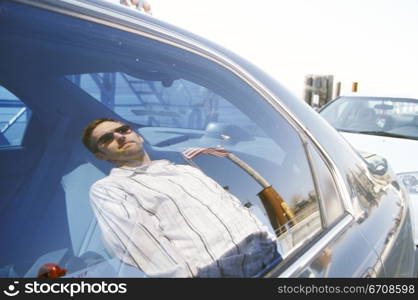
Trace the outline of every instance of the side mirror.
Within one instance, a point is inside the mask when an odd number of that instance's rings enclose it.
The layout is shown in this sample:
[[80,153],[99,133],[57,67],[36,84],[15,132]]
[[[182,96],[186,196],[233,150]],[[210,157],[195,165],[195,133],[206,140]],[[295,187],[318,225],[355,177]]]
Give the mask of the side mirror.
[[380,157],[375,158],[372,162],[368,164],[368,168],[371,173],[377,175],[381,176],[385,175],[388,171],[388,163],[386,159],[382,157],[378,156]]
[[372,174],[375,175],[383,177],[384,176],[391,172],[390,164],[388,163],[387,159],[377,154],[358,151],[363,158],[367,165],[367,167]]

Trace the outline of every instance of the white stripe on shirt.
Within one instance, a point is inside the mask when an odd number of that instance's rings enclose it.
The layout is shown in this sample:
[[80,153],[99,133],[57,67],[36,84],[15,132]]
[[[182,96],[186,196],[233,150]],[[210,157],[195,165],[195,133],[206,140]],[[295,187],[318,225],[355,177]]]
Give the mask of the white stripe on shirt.
[[[111,252],[128,264],[132,264],[150,276],[176,277],[205,276],[243,276],[261,271],[257,268],[266,263],[260,261],[271,256],[274,238],[257,218],[232,195],[213,180],[194,167],[183,165],[174,165],[167,161],[155,161],[150,164],[132,169],[114,168],[110,175],[96,182],[91,188],[90,198],[101,229],[105,243]],[[254,260],[258,252],[266,254]],[[248,239],[251,235],[255,238]],[[246,248],[251,247],[251,251]]]

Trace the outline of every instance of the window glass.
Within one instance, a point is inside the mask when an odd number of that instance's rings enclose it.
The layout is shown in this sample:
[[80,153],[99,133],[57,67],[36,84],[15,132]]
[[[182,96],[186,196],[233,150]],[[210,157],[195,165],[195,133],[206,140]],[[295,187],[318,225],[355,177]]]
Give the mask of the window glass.
[[362,97],[341,97],[321,111],[321,115],[333,126],[340,130],[355,132],[368,132],[373,133],[384,132],[402,136],[402,137],[416,139],[417,137],[418,105],[416,101],[412,99],[394,98]]
[[22,146],[23,137],[29,120],[30,114],[30,110],[16,97],[6,89],[0,85],[0,147],[18,146]]
[[[215,87],[210,88],[185,79],[178,79],[168,85],[158,82],[136,79],[124,73],[103,73],[101,74],[81,74],[78,83],[80,87],[128,121],[144,126],[139,131],[151,145],[152,150],[161,150],[179,153],[193,147],[221,147],[236,154],[239,158],[243,158],[273,186],[295,214],[295,218],[283,227],[288,228],[299,223],[292,231],[278,228],[269,220],[268,211],[271,207],[263,203],[257,195],[262,189],[241,169],[237,168],[228,160],[199,157],[195,161],[187,161],[215,179],[259,215],[267,226],[278,235],[283,256],[306,239],[308,235],[318,230],[320,226],[317,198],[303,146],[297,134],[284,119],[271,112],[267,114],[250,116],[256,104],[266,106],[252,91],[237,90],[230,100],[219,95]],[[107,89],[109,85],[100,84],[102,81],[90,81],[95,75],[104,78],[114,78],[111,85],[113,98],[106,103],[105,93],[95,93],[92,91]],[[264,132],[273,130],[272,123],[279,134]],[[245,93],[250,93],[249,100],[245,101]],[[269,116],[272,121],[264,124]],[[132,88],[132,83],[136,83],[136,89]]]
[[[26,188],[10,192],[5,185],[0,192],[10,193],[13,203],[3,212],[5,228],[1,228],[3,247],[0,259],[0,275],[15,277],[35,277],[46,263],[55,263],[67,271],[68,277],[85,277],[148,276],[127,256],[117,256],[114,251],[133,246],[131,242],[111,248],[105,238],[108,233],[97,219],[103,216],[99,213],[94,214],[89,201],[89,191],[92,184],[106,176],[112,166],[106,162],[98,160],[80,144],[80,134],[85,124],[99,117],[109,116],[128,123],[145,138],[144,148],[153,160],[163,159],[199,170],[238,200],[232,204],[246,207],[252,217],[257,218],[277,240],[280,253],[285,258],[322,228],[318,198],[306,152],[298,132],[262,97],[245,81],[216,62],[161,42],[97,24],[28,7],[17,7],[12,3],[0,3],[8,8],[9,14],[0,19],[0,36],[7,41],[1,55],[5,68],[12,70],[27,70],[24,78],[7,78],[27,96],[24,100],[28,106],[37,108],[33,113],[37,123],[31,138],[40,157],[33,168],[23,169],[22,180]],[[186,160],[183,151],[195,148],[221,147],[232,156],[220,157],[204,154]],[[273,214],[272,204],[281,201],[281,209],[287,214],[284,220]],[[138,223],[123,233],[128,238],[142,223]],[[132,215],[126,206],[121,206],[117,213]],[[149,261],[158,265],[157,258],[151,257]],[[17,80],[26,80],[24,85],[15,84]],[[32,220],[32,227],[26,228],[27,220]],[[269,202],[272,194],[276,202]],[[174,242],[169,237],[163,242]]]
[[344,209],[342,201],[340,197],[334,180],[331,174],[322,157],[314,147],[310,143],[308,147],[310,155],[311,155],[313,168],[315,173],[318,186],[320,193],[321,203],[323,207],[324,222],[327,226],[331,224],[339,218],[344,213]]
[[[125,73],[118,72],[114,73],[84,74],[66,76],[97,100],[101,102],[127,120],[147,126],[198,129],[203,130],[212,122],[226,123],[233,124],[238,121],[240,126],[245,130],[253,132],[259,135],[263,135],[248,117],[238,112],[236,108],[213,91],[190,81],[179,79],[169,83],[144,80],[130,76]],[[108,94],[107,88],[111,87]],[[112,95],[110,99],[107,95]]]
[[[347,110],[348,102],[344,101],[341,101],[340,105],[335,105],[335,103],[330,103],[332,104],[327,105],[326,109],[321,110],[321,115],[323,115],[328,121],[329,122],[333,124],[338,124],[339,120],[341,120],[343,115],[344,117],[348,108]],[[339,102],[341,100],[336,100],[336,102],[338,101]]]

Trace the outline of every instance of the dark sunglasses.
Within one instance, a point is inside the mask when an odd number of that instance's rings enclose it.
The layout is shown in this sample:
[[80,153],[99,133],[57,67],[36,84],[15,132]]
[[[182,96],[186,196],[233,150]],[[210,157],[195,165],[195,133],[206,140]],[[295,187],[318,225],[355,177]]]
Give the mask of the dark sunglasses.
[[132,128],[128,125],[124,125],[117,128],[110,132],[108,132],[102,135],[97,141],[97,145],[102,145],[110,143],[114,138],[114,133],[118,133],[124,135],[128,134],[132,132]]

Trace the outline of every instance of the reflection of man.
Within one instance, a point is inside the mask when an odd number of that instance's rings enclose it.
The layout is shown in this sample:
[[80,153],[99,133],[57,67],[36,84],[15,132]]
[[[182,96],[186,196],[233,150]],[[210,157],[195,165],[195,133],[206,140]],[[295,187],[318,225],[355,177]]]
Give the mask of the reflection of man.
[[164,160],[152,161],[142,146],[144,140],[127,125],[110,119],[99,119],[90,123],[84,130],[83,141],[87,148],[94,153],[97,158],[111,162],[115,167],[108,176],[98,181],[91,187],[90,196],[91,202],[103,234],[103,238],[109,250],[126,263],[137,267],[150,276],[175,277],[249,277],[256,274],[269,264],[281,258],[276,249],[275,240],[257,218],[233,196],[224,190],[221,186],[194,167],[174,164]]

